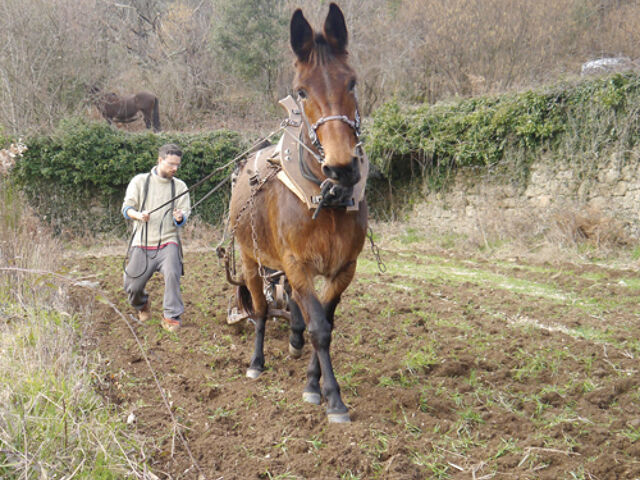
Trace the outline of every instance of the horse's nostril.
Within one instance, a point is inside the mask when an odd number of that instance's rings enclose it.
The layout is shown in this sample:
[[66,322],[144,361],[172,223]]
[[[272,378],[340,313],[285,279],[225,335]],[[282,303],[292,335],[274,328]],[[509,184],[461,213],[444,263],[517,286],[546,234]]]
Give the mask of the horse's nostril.
[[337,172],[334,168],[324,165],[323,164],[322,169],[323,174],[329,178],[334,180],[338,180],[338,174]]
[[357,158],[355,158],[351,165],[347,166],[335,167],[323,166],[322,171],[329,179],[334,180],[338,183],[345,186],[354,186],[360,179],[360,171],[357,164]]

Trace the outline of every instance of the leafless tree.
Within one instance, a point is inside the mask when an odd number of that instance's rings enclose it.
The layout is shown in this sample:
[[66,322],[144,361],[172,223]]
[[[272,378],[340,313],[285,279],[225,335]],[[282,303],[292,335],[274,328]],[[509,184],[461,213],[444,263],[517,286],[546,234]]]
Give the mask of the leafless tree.
[[[288,93],[291,71],[287,31],[272,33],[274,45],[283,53],[282,67],[269,73],[267,85],[247,81],[225,65],[214,42],[213,31],[230,26],[222,22],[245,21],[220,15],[229,0],[5,0],[0,3],[0,127],[9,133],[19,135],[53,128],[62,117],[92,112],[86,103],[88,87],[94,85],[123,94],[147,89],[159,96],[163,126],[170,129],[200,129],[224,126],[250,130],[280,113],[273,99]],[[350,37],[349,50],[359,75],[359,99],[365,115],[394,96],[408,102],[433,102],[452,96],[474,95],[530,86],[578,73],[582,62],[610,54],[638,59],[640,49],[640,0],[475,0],[340,0],[348,23]],[[308,19],[318,27],[326,14],[327,2],[314,0],[286,0],[276,5],[286,19],[295,8],[302,7]]]

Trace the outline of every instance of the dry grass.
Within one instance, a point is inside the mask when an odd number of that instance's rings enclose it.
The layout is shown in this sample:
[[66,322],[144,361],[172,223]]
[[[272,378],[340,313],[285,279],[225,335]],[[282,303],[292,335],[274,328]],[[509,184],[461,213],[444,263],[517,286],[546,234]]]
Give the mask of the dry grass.
[[84,309],[75,307],[69,296],[69,283],[52,273],[60,269],[63,253],[61,245],[25,205],[22,195],[7,181],[0,177],[0,201],[3,206],[0,215],[0,476],[4,479],[43,478],[114,478],[118,475],[133,475],[141,479],[144,468],[131,450],[138,450],[135,439],[126,434],[124,424],[94,391],[94,383],[101,378],[99,363],[80,352],[80,345],[86,338],[83,329],[88,323],[83,321],[92,302],[89,297]]
[[561,263],[565,262],[590,263],[605,258],[634,268],[637,263],[638,251],[634,249],[635,244],[625,231],[621,223],[598,210],[586,207],[576,202],[566,202],[547,209],[536,209],[514,198],[506,200],[499,196],[487,196],[481,207],[465,205],[466,201],[455,195],[434,194],[418,205],[400,222],[373,222],[373,228],[380,239],[379,243],[384,247],[448,251],[461,255],[467,254],[484,257],[488,260],[500,260],[517,258],[537,263]]
[[554,211],[550,218],[552,227],[551,233],[548,235],[550,242],[565,245],[577,246],[581,244],[587,244],[602,251],[609,251],[629,245],[633,242],[626,233],[620,222],[603,214],[600,210],[591,207],[585,208],[575,207]]

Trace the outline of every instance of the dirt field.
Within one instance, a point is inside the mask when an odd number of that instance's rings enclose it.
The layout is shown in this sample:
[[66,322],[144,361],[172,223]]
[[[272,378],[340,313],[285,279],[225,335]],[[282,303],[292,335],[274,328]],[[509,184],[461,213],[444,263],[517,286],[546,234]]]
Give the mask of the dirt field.
[[[399,230],[395,242],[379,242],[388,271],[381,275],[368,248],[362,255],[357,275],[338,308],[332,351],[334,367],[353,421],[347,425],[328,425],[324,408],[301,402],[310,345],[306,345],[301,360],[288,356],[288,329],[282,320],[268,322],[266,340],[267,371],[255,382],[244,377],[253,349],[253,329],[248,323],[233,328],[225,323],[230,291],[213,250],[187,252],[183,290],[186,304],[185,327],[177,336],[160,330],[162,279],[155,275],[150,284],[154,319],[144,326],[131,321],[144,350],[144,355],[127,325],[106,305],[97,302],[93,309],[92,344],[104,361],[104,377],[95,383],[109,400],[117,404],[123,418],[135,415],[131,430],[145,436],[148,467],[162,479],[492,479],[640,479],[640,377],[637,358],[640,354],[640,280],[637,269],[593,264],[541,263],[519,259],[489,261],[478,255],[463,255],[444,248],[425,247]],[[122,257],[80,256],[68,260],[74,273],[98,280],[107,297],[129,314],[122,291]],[[174,425],[153,378],[156,375],[179,426]]]

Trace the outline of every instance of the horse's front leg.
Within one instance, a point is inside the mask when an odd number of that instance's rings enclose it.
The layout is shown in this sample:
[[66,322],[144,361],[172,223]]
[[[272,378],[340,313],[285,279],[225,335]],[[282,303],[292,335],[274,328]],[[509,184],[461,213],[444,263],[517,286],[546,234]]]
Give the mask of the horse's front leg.
[[[320,405],[322,398],[320,384],[320,380],[322,372],[319,360],[315,350],[312,353],[307,369],[307,384],[303,392],[303,401],[310,403]],[[333,330],[333,321],[335,309],[339,301],[339,297],[333,302],[324,306],[324,313],[326,318],[329,323],[331,333]]]
[[[307,320],[309,337],[314,350],[307,368],[307,383],[303,392],[303,401],[320,405],[323,393],[328,403],[328,413],[331,419],[332,414],[346,415],[348,420],[348,410],[340,398],[340,390],[334,375],[329,353],[331,338],[331,326],[326,317],[325,309],[312,290],[302,291],[293,289],[294,300],[300,307]],[[321,374],[325,376],[322,391],[320,387]]]
[[267,315],[267,304],[263,289],[263,280],[259,273],[258,266],[254,259],[242,254],[244,278],[251,295],[253,310],[253,319],[255,322],[255,340],[254,351],[249,368],[246,373],[247,378],[255,379],[259,377],[264,370],[265,361],[264,356],[264,339]]
[[[335,377],[330,356],[330,348],[333,326],[334,313],[342,293],[352,280],[355,273],[356,264],[353,260],[333,278],[328,280],[322,296],[323,302],[321,303],[310,288],[303,290],[294,289],[294,299],[300,307],[308,320],[309,327],[308,331],[314,350],[307,371],[307,384],[304,390],[303,399],[309,403],[320,403],[320,390],[327,401],[327,411],[329,422],[341,423],[350,421],[348,409],[342,401],[339,385]],[[324,377],[321,391],[319,384],[320,376]]]
[[[321,296],[323,308],[326,320],[329,326],[329,337],[331,338],[334,327],[334,317],[336,308],[340,301],[342,294],[351,282],[355,274],[357,262],[354,260],[345,265],[335,276],[327,281]],[[349,422],[350,418],[346,407],[343,403],[340,394],[340,389],[330,363],[330,358],[326,359],[329,364],[329,370],[323,366],[322,352],[316,350],[315,354],[312,356],[309,367],[310,372],[315,365],[319,363],[322,373],[329,371],[331,377],[325,376],[322,391],[328,402],[328,407],[327,411],[330,422],[334,422],[338,423]],[[328,347],[326,354],[329,357]]]

